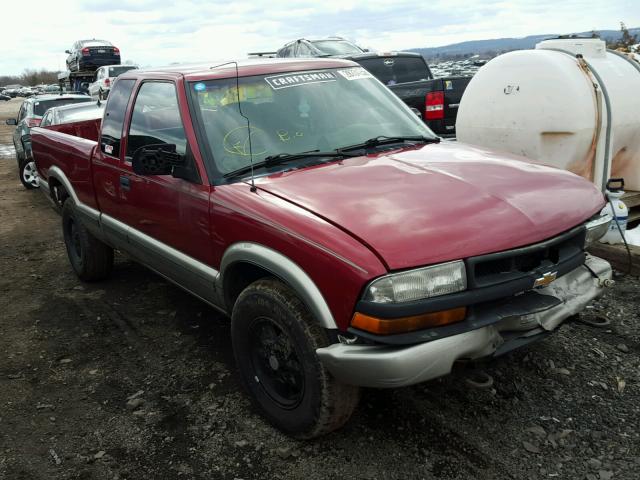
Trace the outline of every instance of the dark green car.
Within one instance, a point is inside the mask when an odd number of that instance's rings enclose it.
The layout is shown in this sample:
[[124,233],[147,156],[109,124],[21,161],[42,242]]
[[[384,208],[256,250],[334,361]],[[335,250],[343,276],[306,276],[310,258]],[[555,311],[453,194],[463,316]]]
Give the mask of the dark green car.
[[87,95],[67,94],[52,94],[50,95],[38,95],[25,99],[19,111],[17,118],[11,118],[6,120],[6,124],[16,126],[13,136],[13,141],[16,152],[16,157],[19,169],[19,177],[23,185],[28,189],[38,188],[39,184],[39,180],[32,155],[31,146],[30,129],[40,125],[42,117],[49,108],[59,106],[76,103],[91,102],[91,98]]

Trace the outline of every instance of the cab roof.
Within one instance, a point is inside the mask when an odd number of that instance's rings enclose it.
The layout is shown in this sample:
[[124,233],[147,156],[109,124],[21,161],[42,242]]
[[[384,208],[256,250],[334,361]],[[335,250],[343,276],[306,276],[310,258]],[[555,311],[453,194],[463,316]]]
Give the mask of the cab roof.
[[237,63],[238,75],[241,77],[259,75],[334,68],[360,66],[355,62],[333,58],[266,58],[260,57],[240,60],[214,61],[206,63],[167,66],[163,67],[133,70],[124,73],[118,78],[125,79],[151,78],[158,77],[183,77],[188,81],[198,81],[210,79],[235,77]]

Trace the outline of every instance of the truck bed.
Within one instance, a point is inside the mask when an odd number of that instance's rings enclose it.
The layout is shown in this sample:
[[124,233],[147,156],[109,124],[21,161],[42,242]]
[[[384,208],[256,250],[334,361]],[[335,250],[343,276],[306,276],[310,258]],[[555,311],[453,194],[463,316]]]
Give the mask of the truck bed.
[[426,122],[433,131],[439,135],[455,135],[455,126],[459,103],[471,77],[444,77],[429,80],[391,85],[387,87],[392,91],[409,106],[415,108],[424,114],[425,100],[426,93],[440,91],[444,92],[444,118],[435,120],[426,120]]
[[97,209],[97,204],[94,192],[91,174],[91,159],[97,146],[98,135],[100,130],[101,119],[96,119],[32,129],[31,136],[33,154],[39,175],[45,183],[44,188],[49,187],[49,172],[51,168],[59,168],[74,186],[74,190],[78,198],[83,204]]

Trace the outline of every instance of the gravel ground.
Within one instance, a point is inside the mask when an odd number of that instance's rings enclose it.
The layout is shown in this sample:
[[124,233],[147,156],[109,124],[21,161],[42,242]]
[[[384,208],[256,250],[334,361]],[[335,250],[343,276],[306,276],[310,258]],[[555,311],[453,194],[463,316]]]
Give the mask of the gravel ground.
[[[25,191],[17,178],[17,165],[10,152],[11,130],[3,121],[17,112],[20,101],[0,102],[0,153],[0,186],[0,479],[352,479],[535,479],[552,478],[597,480],[639,479],[640,465],[640,281],[625,276],[583,315],[582,320],[604,315],[612,321],[608,328],[594,328],[575,321],[545,341],[488,363],[460,367],[451,376],[418,386],[390,391],[365,390],[360,406],[345,429],[309,443],[291,440],[269,426],[253,410],[238,383],[230,351],[229,320],[145,269],[118,255],[113,278],[100,284],[83,284],[73,275],[66,258],[58,218],[39,191]],[[466,382],[480,370],[494,377],[493,388],[476,389]]]

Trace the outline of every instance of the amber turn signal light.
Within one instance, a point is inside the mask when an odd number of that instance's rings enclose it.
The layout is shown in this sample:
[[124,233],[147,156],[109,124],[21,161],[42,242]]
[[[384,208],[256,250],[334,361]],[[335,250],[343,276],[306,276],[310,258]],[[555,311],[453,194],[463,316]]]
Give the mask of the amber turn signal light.
[[417,330],[446,325],[462,321],[466,315],[466,307],[460,307],[448,310],[392,319],[383,319],[356,312],[353,317],[351,322],[351,326],[371,333],[383,335],[412,332]]

